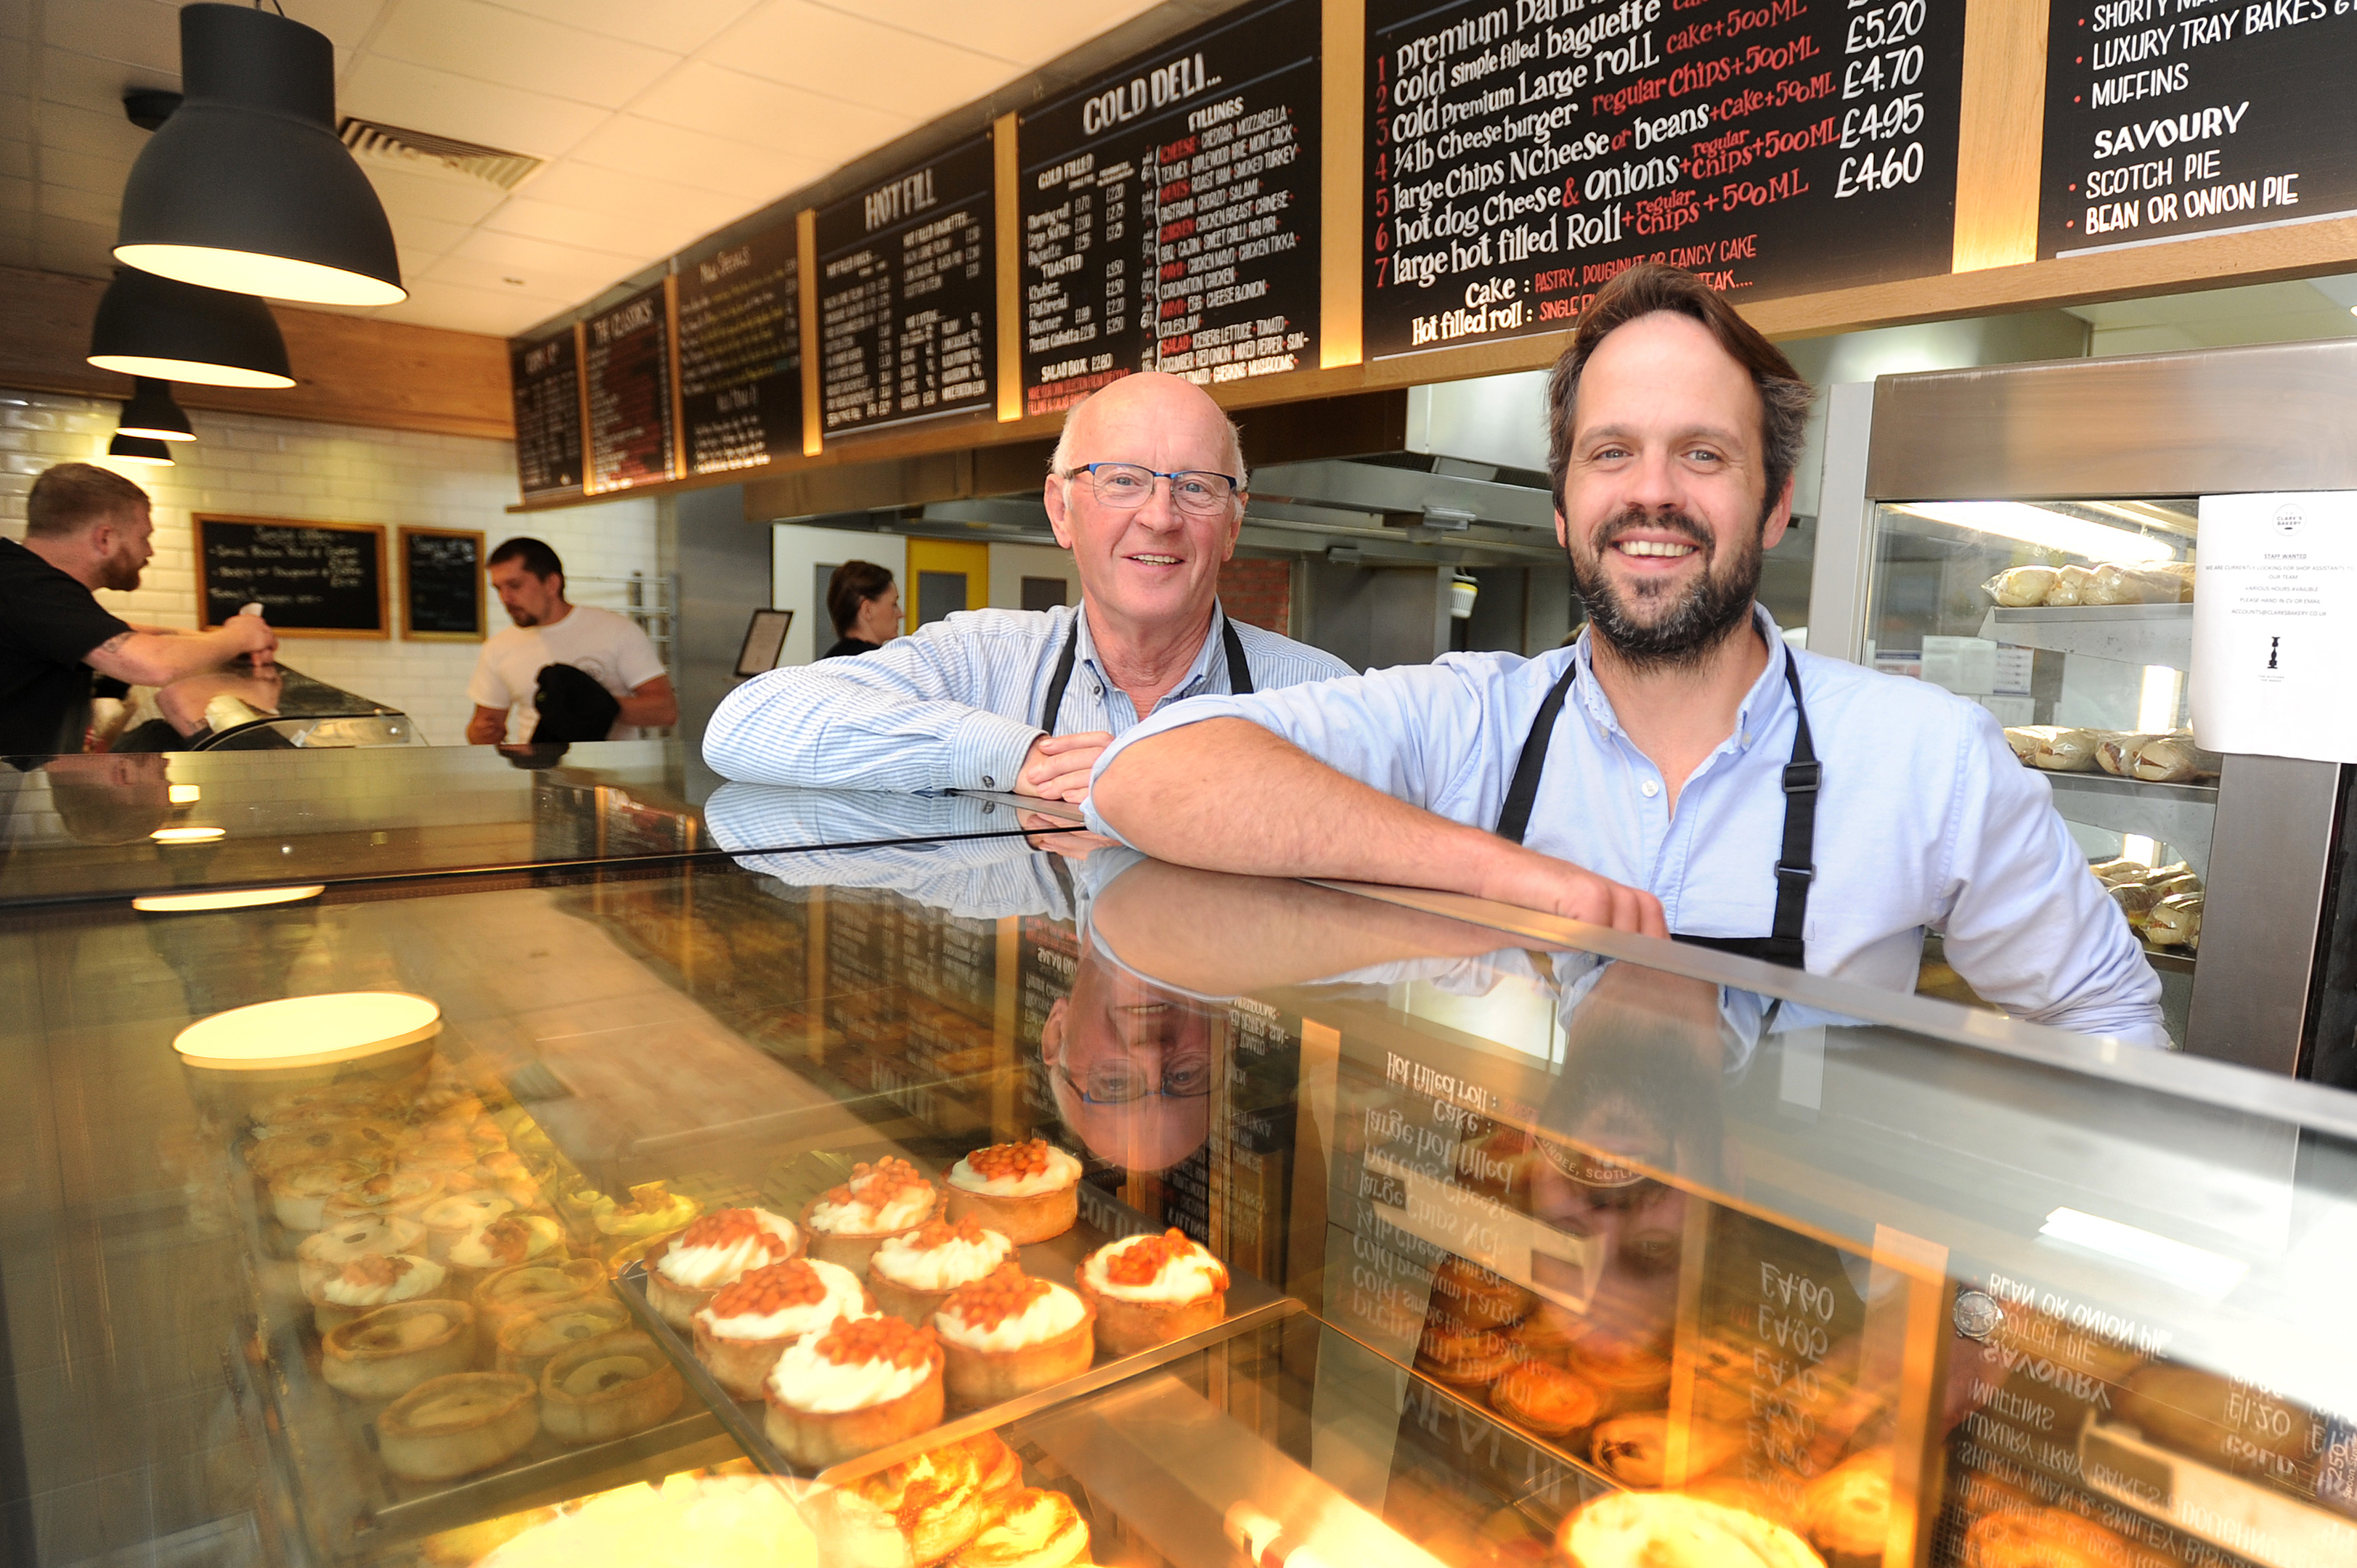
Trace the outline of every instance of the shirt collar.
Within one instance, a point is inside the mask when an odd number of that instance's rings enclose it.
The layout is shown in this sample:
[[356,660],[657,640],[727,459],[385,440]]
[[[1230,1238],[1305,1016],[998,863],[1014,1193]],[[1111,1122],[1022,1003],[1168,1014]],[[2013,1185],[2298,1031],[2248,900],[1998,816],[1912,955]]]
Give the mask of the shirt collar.
[[[1184,679],[1162,701],[1198,694],[1209,679],[1214,657],[1223,657],[1222,630],[1225,621],[1223,609],[1215,598],[1213,615],[1201,645]],[[1112,682],[1097,660],[1084,601],[1076,613],[1081,628],[1076,659],[1108,687]]]
[[[1782,632],[1766,608],[1755,600],[1752,608],[1752,626],[1764,641],[1769,656],[1765,668],[1739,705],[1728,746],[1739,753],[1776,711],[1780,703],[1791,701],[1784,679],[1784,643]],[[1574,647],[1574,658],[1581,667],[1581,679],[1577,682],[1580,698],[1592,722],[1608,734],[1623,734],[1616,714],[1593,670],[1591,647],[1592,625],[1583,629]]]

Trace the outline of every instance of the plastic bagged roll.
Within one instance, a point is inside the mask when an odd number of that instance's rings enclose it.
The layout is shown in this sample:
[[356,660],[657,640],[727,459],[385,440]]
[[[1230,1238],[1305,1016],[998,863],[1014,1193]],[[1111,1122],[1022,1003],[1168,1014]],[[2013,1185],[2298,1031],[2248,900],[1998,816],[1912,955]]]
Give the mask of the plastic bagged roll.
[[2108,887],[2129,883],[2140,883],[2145,880],[2151,868],[2142,862],[2120,856],[2112,860],[2091,864],[2090,870],[2094,876]]
[[2136,746],[2157,737],[2154,734],[2132,732],[2099,732],[2097,749],[2097,762],[2102,771],[2115,776],[2127,776],[2131,755]]
[[2111,886],[2107,890],[2114,902],[2119,907],[2132,928],[2141,929],[2148,918],[2150,912],[2162,899],[2157,889],[2140,883],[2130,882]]
[[2094,568],[2081,593],[2081,604],[2104,606],[2178,602],[2180,585],[2173,576],[2123,564],[2103,564]]
[[2178,602],[2192,602],[2196,566],[2193,561],[2162,563],[2151,569],[2173,578],[2179,587]]
[[2223,762],[2220,755],[2199,747],[2189,732],[2178,731],[2139,738],[2124,760],[2123,775],[2147,782],[2190,782],[2218,776]]
[[2169,896],[2155,904],[2146,919],[2144,931],[2146,941],[2154,946],[2198,949],[2205,895],[2196,892]]
[[2026,766],[2032,765],[2036,750],[2045,738],[2055,731],[2055,726],[2042,725],[2025,725],[2005,727],[2004,737],[2014,755]]
[[2005,607],[2028,607],[2041,605],[2060,574],[2057,568],[2037,565],[2025,565],[2007,569],[1988,579],[1982,586],[1996,605]]
[[2087,729],[2053,726],[2034,726],[2046,730],[2028,759],[2031,765],[2043,770],[2061,772],[2083,772],[2095,770],[2099,732]]
[[2175,875],[2149,877],[2145,884],[2161,898],[2187,894],[2198,894],[2205,891],[2200,878],[2190,872],[2181,872]]
[[2084,590],[2093,575],[2090,568],[2072,564],[2061,568],[2041,602],[2048,607],[2078,606],[2083,602]]

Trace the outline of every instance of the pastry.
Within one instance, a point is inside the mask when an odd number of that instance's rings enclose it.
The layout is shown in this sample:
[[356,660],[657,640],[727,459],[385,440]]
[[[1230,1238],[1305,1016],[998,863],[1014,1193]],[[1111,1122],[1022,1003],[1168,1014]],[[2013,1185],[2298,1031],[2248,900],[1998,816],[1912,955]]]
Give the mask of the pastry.
[[2108,1568],[2126,1560],[2123,1541],[2115,1533],[2064,1509],[2046,1507],[2021,1512],[1992,1512],[1973,1520],[1961,1558],[1963,1568]]
[[427,1255],[440,1262],[447,1259],[452,1246],[457,1241],[514,1210],[513,1202],[494,1192],[483,1191],[447,1196],[426,1206],[418,1216],[427,1228]]
[[422,1211],[442,1196],[446,1188],[441,1176],[433,1173],[404,1169],[387,1169],[331,1195],[322,1203],[322,1229],[337,1227],[360,1219],[397,1218],[422,1221]]
[[1889,1455],[1886,1452],[1861,1454],[1809,1483],[1802,1507],[1808,1536],[1835,1563],[1880,1564],[1890,1529],[1892,1497]]
[[652,1253],[644,1282],[648,1299],[666,1323],[684,1333],[692,1330],[694,1314],[709,1304],[714,1294],[751,1269],[790,1261],[802,1252],[802,1234],[791,1221],[759,1208],[726,1208],[702,1216]]
[[605,1273],[594,1260],[576,1259],[560,1263],[525,1263],[500,1271],[485,1278],[476,1288],[472,1300],[477,1309],[479,1338],[487,1348],[495,1348],[508,1322],[514,1316],[532,1315],[583,1299],[606,1294]]
[[1824,1568],[1822,1560],[1792,1531],[1753,1514],[1681,1495],[1615,1492],[1595,1498],[1564,1520],[1555,1544],[1572,1568]]
[[986,1509],[980,1531],[951,1559],[952,1568],[1065,1568],[1086,1558],[1090,1543],[1090,1530],[1071,1500],[1060,1492],[1025,1487],[998,1498]]
[[400,1302],[436,1297],[444,1286],[447,1273],[442,1264],[414,1254],[383,1255],[370,1253],[352,1259],[335,1273],[324,1277],[307,1295],[313,1306],[315,1325],[322,1335],[370,1310]]
[[1112,1355],[1129,1355],[1211,1326],[1225,1316],[1225,1293],[1230,1282],[1226,1269],[1205,1250],[1174,1228],[1161,1235],[1141,1234],[1103,1246],[1086,1259],[1077,1278],[1080,1295],[1096,1316],[1096,1341]]
[[981,1465],[973,1443],[937,1447],[852,1482],[849,1489],[864,1503],[885,1512],[898,1522],[910,1557],[918,1568],[947,1559],[980,1530],[987,1500]]
[[1415,1357],[1415,1368],[1446,1383],[1466,1388],[1486,1386],[1512,1366],[1520,1358],[1511,1338],[1497,1330],[1453,1326],[1443,1316],[1427,1318]]
[[619,1332],[586,1341],[558,1352],[547,1360],[538,1379],[541,1427],[559,1442],[576,1445],[612,1440],[656,1424],[673,1413],[685,1395],[681,1375],[652,1340],[641,1332]]
[[1561,1436],[1590,1424],[1602,1410],[1602,1398],[1596,1390],[1573,1374],[1542,1361],[1523,1360],[1509,1368],[1490,1386],[1489,1398],[1493,1408],[1526,1430],[1545,1436]]
[[496,1339],[493,1362],[496,1369],[522,1373],[537,1382],[540,1372],[551,1358],[577,1345],[630,1328],[633,1322],[626,1305],[611,1297],[581,1297],[540,1312],[509,1316]]
[[1542,1300],[1531,1315],[1509,1331],[1508,1337],[1521,1358],[1544,1361],[1559,1367],[1566,1364],[1573,1344],[1585,1326],[1562,1308]]
[[[1594,1465],[1621,1484],[1644,1490],[1663,1487],[1669,1457],[1671,1419],[1664,1412],[1617,1416],[1595,1427],[1589,1449]],[[1685,1479],[1705,1477],[1740,1452],[1741,1440],[1727,1429],[1702,1420],[1691,1420],[1686,1426]]]
[[1616,1412],[1659,1408],[1666,1399],[1672,1370],[1670,1359],[1645,1346],[1606,1341],[1601,1336],[1592,1335],[1572,1344],[1567,1367],[1604,1394],[1609,1410]]
[[799,1338],[781,1354],[764,1384],[766,1434],[790,1461],[813,1468],[825,1467],[915,1435],[940,1423],[944,1411],[942,1353],[933,1330],[889,1316],[845,1317]]
[[461,1292],[470,1295],[474,1287],[491,1273],[526,1262],[559,1262],[567,1257],[562,1225],[549,1217],[510,1212],[450,1243],[446,1260]]
[[856,1165],[850,1182],[830,1189],[805,1208],[802,1222],[809,1233],[807,1244],[810,1255],[857,1272],[864,1269],[876,1248],[886,1238],[911,1231],[931,1215],[936,1191],[907,1161],[888,1155],[872,1165],[864,1162]]
[[410,1301],[376,1308],[344,1323],[324,1335],[322,1348],[322,1376],[328,1385],[354,1398],[395,1399],[430,1378],[467,1369],[473,1365],[476,1347],[473,1308],[463,1302],[436,1299]]
[[931,1219],[914,1230],[879,1243],[867,1265],[867,1283],[880,1310],[915,1324],[927,1324],[951,1291],[986,1275],[1016,1256],[1015,1243],[1004,1234],[985,1228],[979,1219],[971,1215],[956,1221]]
[[273,1213],[290,1230],[302,1234],[315,1233],[325,1225],[324,1204],[338,1193],[363,1183],[380,1172],[376,1164],[339,1157],[292,1166],[270,1182]]
[[371,1164],[390,1165],[398,1128],[393,1122],[377,1120],[357,1120],[292,1128],[252,1142],[243,1150],[242,1158],[250,1172],[268,1182],[299,1166],[337,1159],[350,1159]]
[[1077,1158],[1040,1138],[1026,1142],[998,1144],[974,1151],[952,1165],[946,1177],[946,1217],[952,1221],[972,1217],[1021,1246],[1044,1241],[1068,1230],[1077,1219],[1077,1187],[1082,1168]]
[[522,1156],[511,1150],[504,1149],[486,1153],[475,1167],[489,1182],[491,1187],[522,1208],[538,1208],[542,1204],[541,1187]]
[[430,1379],[399,1398],[376,1417],[379,1458],[394,1476],[412,1481],[447,1480],[490,1468],[516,1455],[531,1443],[538,1429],[537,1403],[533,1382],[520,1375],[501,1372],[460,1372]]
[[802,1491],[791,1482],[764,1475],[689,1473],[599,1492],[509,1541],[490,1556],[454,1556],[449,1568],[906,1568],[907,1555],[888,1520],[861,1507],[855,1521],[834,1489]]
[[400,1109],[395,1099],[378,1085],[330,1084],[286,1090],[258,1102],[249,1114],[257,1137],[272,1137],[284,1130],[363,1118],[389,1118]]
[[841,1318],[874,1316],[875,1307],[855,1275],[842,1267],[811,1257],[756,1268],[716,1293],[708,1305],[694,1314],[692,1328],[694,1354],[734,1399],[760,1400],[764,1380],[783,1352],[796,1340]]
[[635,1185],[630,1188],[631,1201],[621,1205],[598,1194],[591,1206],[589,1217],[611,1262],[618,1268],[643,1254],[656,1241],[684,1230],[701,1213],[702,1205],[687,1195],[671,1194],[662,1181]]
[[371,1253],[388,1256],[421,1251],[425,1232],[422,1224],[404,1219],[356,1219],[326,1229],[302,1240],[296,1250],[298,1282],[307,1296],[320,1282],[360,1256]]
[[1508,1279],[1458,1256],[1446,1256],[1433,1272],[1432,1298],[1457,1324],[1473,1327],[1505,1327],[1522,1321],[1537,1303],[1534,1294]]
[[1010,1446],[995,1432],[985,1432],[967,1440],[964,1445],[974,1456],[980,1478],[978,1487],[985,1496],[993,1496],[1022,1485],[1023,1463]]
[[944,1348],[946,1388],[951,1402],[967,1409],[989,1405],[1086,1371],[1094,1358],[1093,1309],[1071,1289],[1026,1275],[1017,1264],[1007,1263],[983,1279],[952,1291],[932,1320]]

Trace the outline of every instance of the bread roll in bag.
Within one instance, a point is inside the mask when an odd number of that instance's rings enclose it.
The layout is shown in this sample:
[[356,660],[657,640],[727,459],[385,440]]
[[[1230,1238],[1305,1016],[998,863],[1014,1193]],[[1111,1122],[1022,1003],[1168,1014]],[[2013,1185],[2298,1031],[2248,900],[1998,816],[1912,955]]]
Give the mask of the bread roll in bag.
[[2083,602],[2083,593],[2093,575],[2091,569],[2072,564],[2061,569],[2041,603],[2050,607],[2077,606]]
[[2147,918],[2145,930],[2146,940],[2154,946],[2171,946],[2198,947],[2204,897],[2201,892],[2171,895],[2156,904]]
[[2007,607],[2029,607],[2041,605],[2060,573],[2056,568],[2036,565],[2026,565],[2007,569],[1989,579],[1982,585],[1997,606]]

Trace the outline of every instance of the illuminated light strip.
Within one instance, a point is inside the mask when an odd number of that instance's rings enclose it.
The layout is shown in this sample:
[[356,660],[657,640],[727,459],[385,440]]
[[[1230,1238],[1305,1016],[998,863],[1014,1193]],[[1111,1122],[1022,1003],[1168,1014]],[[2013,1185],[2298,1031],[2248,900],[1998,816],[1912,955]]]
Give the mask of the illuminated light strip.
[[2099,562],[2155,563],[2171,560],[2175,553],[2168,543],[2130,531],[2018,502],[1905,503],[1900,510],[1960,528],[1999,535]]
[[178,913],[257,908],[297,902],[321,895],[325,885],[307,885],[194,894],[143,897],[132,899],[133,909],[149,913]]
[[2050,1211],[2040,1234],[2134,1264],[2210,1301],[2221,1300],[2246,1277],[2250,1265],[2126,1224],[2065,1207]]

